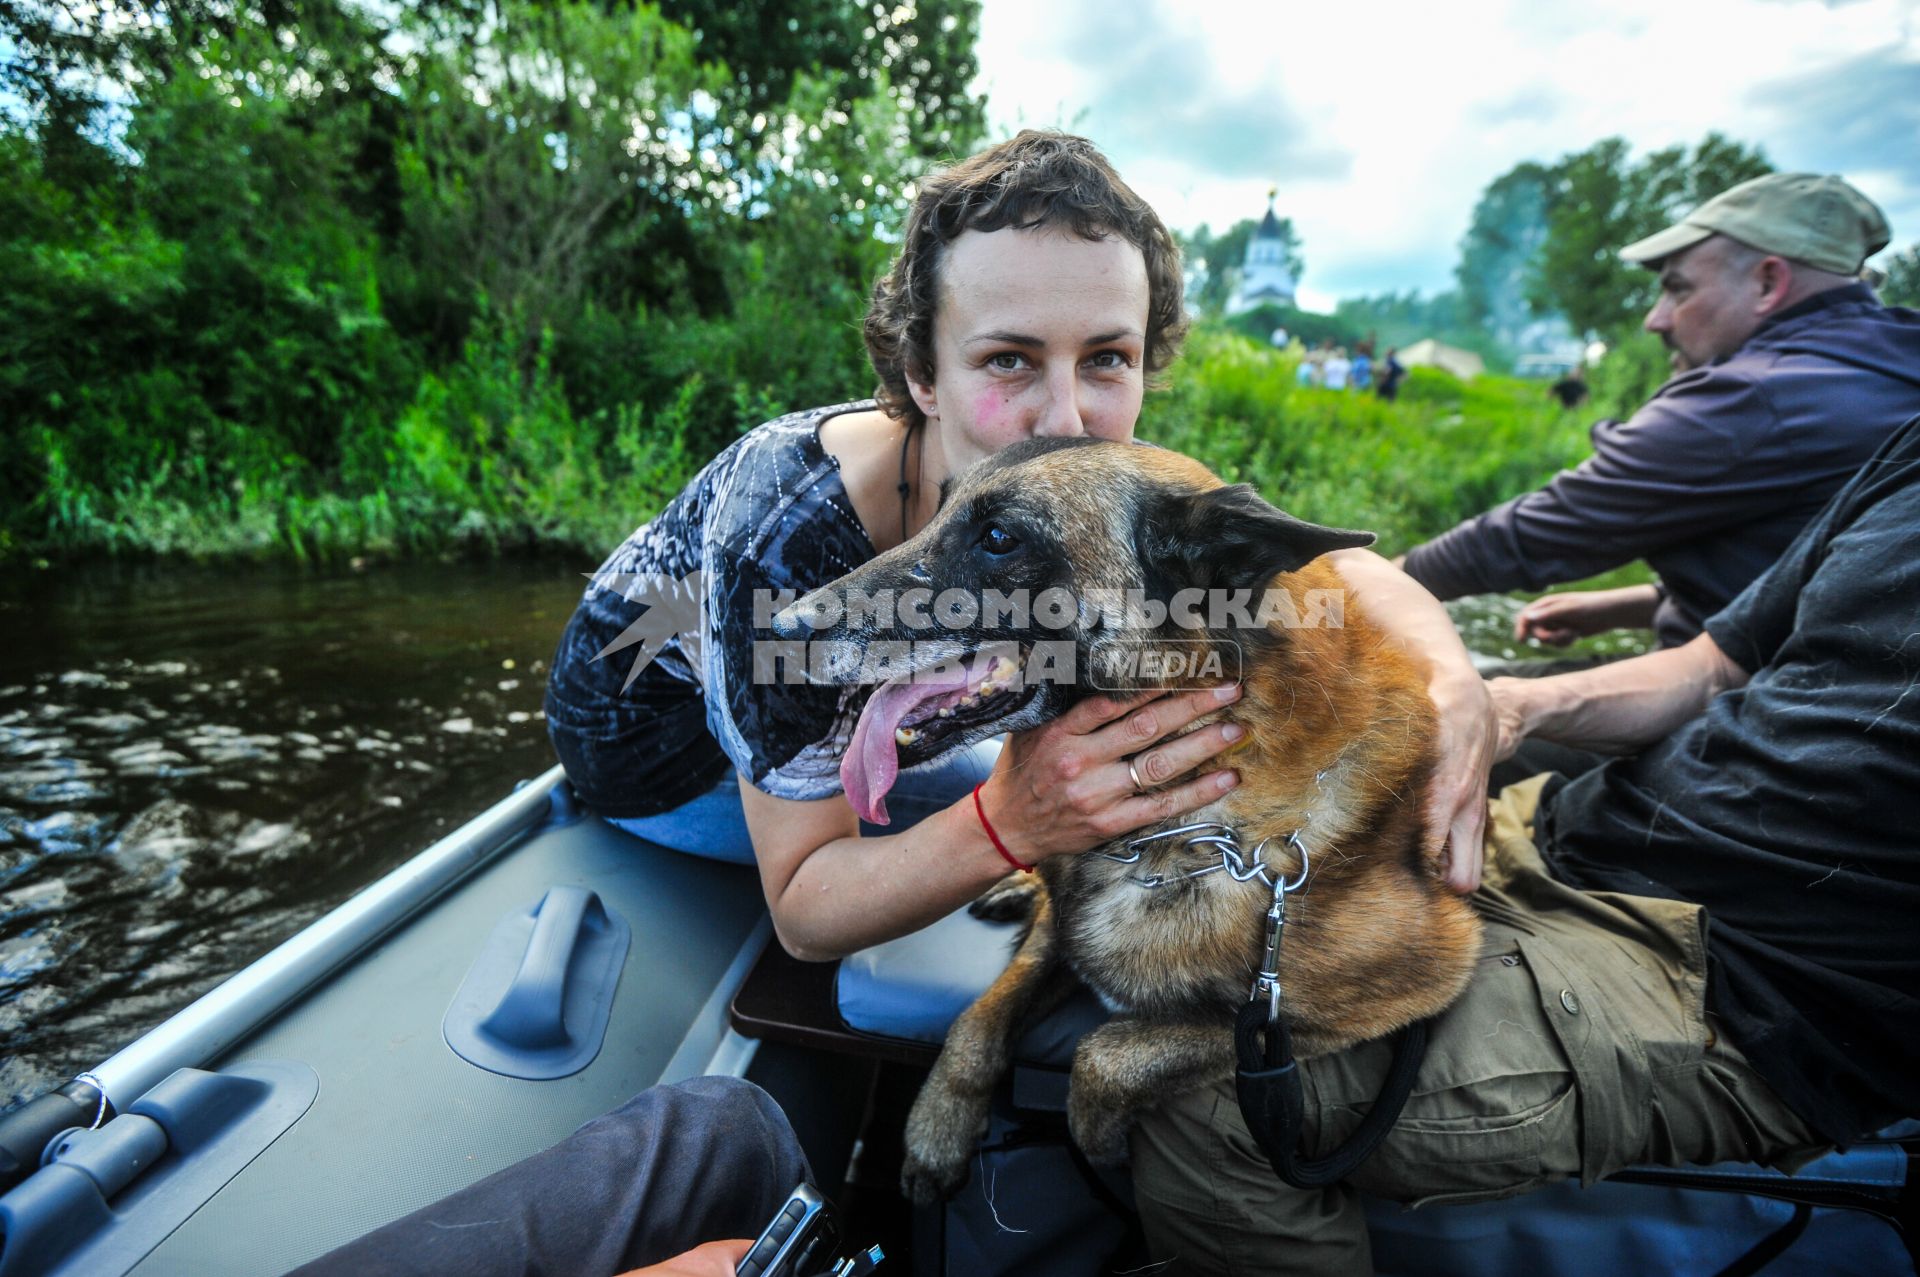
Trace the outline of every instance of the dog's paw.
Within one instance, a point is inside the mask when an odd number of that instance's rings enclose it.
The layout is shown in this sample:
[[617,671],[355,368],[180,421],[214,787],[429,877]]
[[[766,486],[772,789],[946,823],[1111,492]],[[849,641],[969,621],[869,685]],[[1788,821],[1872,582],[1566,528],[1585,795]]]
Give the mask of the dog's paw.
[[1032,915],[1040,888],[1036,880],[1031,875],[1021,874],[1004,879],[990,887],[968,905],[968,911],[974,918],[994,922],[1012,922],[1023,921]]
[[949,1197],[964,1183],[973,1151],[987,1129],[988,1103],[984,1096],[976,1100],[929,1085],[923,1089],[909,1116],[904,1137],[905,1149],[901,1180],[903,1193],[918,1205],[929,1205]]
[[1091,1164],[1098,1166],[1112,1166],[1124,1163],[1129,1155],[1128,1134],[1133,1123],[1130,1115],[1112,1107],[1084,1101],[1078,1096],[1070,1093],[1068,1111],[1070,1134]]

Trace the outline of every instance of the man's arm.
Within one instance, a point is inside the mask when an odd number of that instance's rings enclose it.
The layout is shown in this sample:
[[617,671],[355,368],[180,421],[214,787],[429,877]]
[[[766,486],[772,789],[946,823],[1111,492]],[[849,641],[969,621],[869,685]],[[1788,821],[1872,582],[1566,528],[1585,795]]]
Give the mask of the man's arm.
[[1750,455],[1775,418],[1769,402],[1752,379],[1718,370],[1669,387],[1626,422],[1602,421],[1593,427],[1594,454],[1574,469],[1562,471],[1546,485],[1469,519],[1406,554],[1404,570],[1440,598],[1519,589],[1536,590],[1598,574],[1671,545],[1701,537],[1787,503],[1805,479],[1790,467],[1756,462]]
[[1615,628],[1651,628],[1662,594],[1654,585],[1639,585],[1609,590],[1569,591],[1545,595],[1525,605],[1515,617],[1514,636],[1518,641],[1534,640],[1558,647]]
[[1479,883],[1486,816],[1485,794],[1495,740],[1495,723],[1486,683],[1476,670],[1445,609],[1425,589],[1372,550],[1337,550],[1328,558],[1360,603],[1362,610],[1402,647],[1430,663],[1429,691],[1438,712],[1438,755],[1428,806],[1428,855],[1437,856],[1445,846],[1448,885],[1460,892],[1472,891]]
[[1663,739],[1703,711],[1715,695],[1745,685],[1751,675],[1724,653],[1709,635],[1702,634],[1683,646],[1574,673],[1537,679],[1497,678],[1488,683],[1499,727],[1496,758],[1509,758],[1522,740],[1533,737],[1607,754],[1630,754]]

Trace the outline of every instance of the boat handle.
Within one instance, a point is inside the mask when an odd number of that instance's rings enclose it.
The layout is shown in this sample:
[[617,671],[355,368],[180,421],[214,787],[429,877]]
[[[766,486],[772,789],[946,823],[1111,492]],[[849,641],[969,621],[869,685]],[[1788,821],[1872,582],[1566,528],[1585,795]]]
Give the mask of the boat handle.
[[563,1020],[566,980],[584,929],[604,929],[607,920],[604,907],[595,893],[579,886],[556,886],[550,889],[538,908],[526,951],[506,993],[480,1026],[487,1035],[500,1042],[526,1051],[563,1047],[569,1040]]

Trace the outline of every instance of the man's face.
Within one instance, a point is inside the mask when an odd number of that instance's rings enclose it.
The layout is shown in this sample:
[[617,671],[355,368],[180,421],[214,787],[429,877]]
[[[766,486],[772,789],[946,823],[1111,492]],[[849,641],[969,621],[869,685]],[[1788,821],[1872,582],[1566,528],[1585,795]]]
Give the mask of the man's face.
[[1659,336],[1670,351],[1674,370],[1681,373],[1735,353],[1758,328],[1765,316],[1760,307],[1764,291],[1760,277],[1759,258],[1724,237],[1715,236],[1668,258],[1661,265],[1659,298],[1643,323],[1646,330]]

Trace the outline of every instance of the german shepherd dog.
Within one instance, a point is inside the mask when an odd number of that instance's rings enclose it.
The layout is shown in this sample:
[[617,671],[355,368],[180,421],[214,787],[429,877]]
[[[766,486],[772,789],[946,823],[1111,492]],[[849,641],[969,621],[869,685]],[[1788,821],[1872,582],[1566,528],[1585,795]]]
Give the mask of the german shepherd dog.
[[[1423,851],[1424,801],[1433,763],[1434,719],[1422,669],[1350,605],[1298,624],[1313,599],[1344,599],[1338,574],[1318,556],[1373,537],[1302,523],[1188,458],[1162,449],[1080,439],[1024,442],[1000,451],[953,482],[934,522],[913,538],[782,611],[775,630],[814,639],[812,677],[836,684],[874,683],[841,771],[850,801],[865,819],[885,822],[884,795],[902,766],[916,766],[991,735],[1045,723],[1097,688],[1142,693],[1167,689],[1167,669],[1214,668],[1243,680],[1243,698],[1202,722],[1233,719],[1248,732],[1232,756],[1243,782],[1207,808],[1135,832],[1092,852],[1042,860],[1023,938],[1006,972],[957,1020],[909,1118],[904,1186],[923,1203],[960,1185],[1019,1029],[1082,981],[1116,1014],[1080,1041],[1070,1075],[1069,1129],[1090,1160],[1119,1161],[1137,1116],[1170,1094],[1233,1074],[1233,1020],[1261,963],[1269,886],[1244,874],[1256,850],[1271,875],[1301,870],[1290,836],[1310,854],[1306,884],[1290,897],[1282,962],[1283,1010],[1301,1057],[1338,1050],[1437,1014],[1462,992],[1479,948],[1479,920]],[[1138,845],[1141,835],[1205,820],[1232,827],[1241,849],[1240,873],[1194,871],[1224,866],[1218,845],[1170,839]],[[1245,613],[1215,616],[1178,596],[1251,600]],[[1034,678],[1034,656],[1066,647],[1072,669]],[[968,606],[989,593],[1038,601],[1027,611]],[[873,603],[921,591],[908,623]],[[1130,614],[1086,601],[1129,597],[1141,602]],[[1179,660],[1139,659],[1155,649],[1178,652]]]

